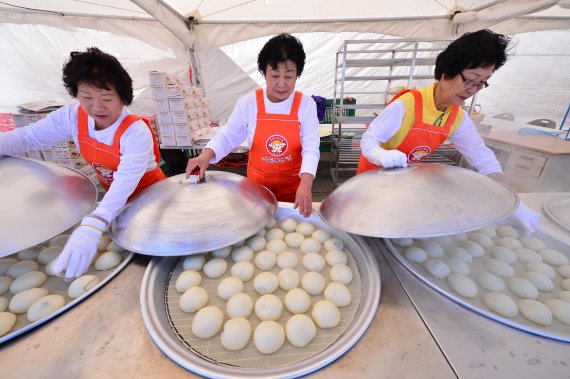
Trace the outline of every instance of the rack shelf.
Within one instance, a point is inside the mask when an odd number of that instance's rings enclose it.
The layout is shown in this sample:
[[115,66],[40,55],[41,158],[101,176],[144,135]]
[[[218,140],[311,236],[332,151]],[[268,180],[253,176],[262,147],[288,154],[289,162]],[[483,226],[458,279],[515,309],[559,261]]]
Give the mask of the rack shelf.
[[[366,127],[386,106],[393,95],[403,88],[409,88],[422,85],[428,85],[434,79],[433,72],[436,57],[454,39],[367,39],[365,40],[345,40],[342,47],[336,54],[334,93],[331,123],[332,127],[330,165],[330,169],[334,185],[340,184],[340,177],[351,176],[355,174],[360,154],[360,141]],[[360,99],[354,104],[348,104],[340,100],[349,97]],[[447,159],[436,156],[432,159]],[[423,79],[424,83],[417,83]],[[351,115],[347,114],[350,109]]]

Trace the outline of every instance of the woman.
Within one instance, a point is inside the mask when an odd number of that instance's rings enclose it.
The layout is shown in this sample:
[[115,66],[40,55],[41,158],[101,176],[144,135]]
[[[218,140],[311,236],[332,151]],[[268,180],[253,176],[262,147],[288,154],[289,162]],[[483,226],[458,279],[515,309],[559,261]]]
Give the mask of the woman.
[[133,101],[132,79],[116,58],[96,48],[88,48],[86,52],[72,52],[63,69],[63,82],[70,95],[78,100],[49,114],[46,118],[28,126],[0,135],[0,153],[13,155],[54,145],[70,139],[74,140],[82,156],[96,171],[101,184],[107,192],[96,209],[82,220],[80,226],[74,230],[54,265],[54,272],[65,273],[66,278],[79,277],[87,270],[96,253],[100,237],[130,197],[165,177],[158,166],[159,156],[158,146],[148,125],[138,117],[129,113],[126,107]]
[[199,156],[189,160],[186,170],[187,176],[198,166],[202,178],[209,164],[218,162],[247,138],[250,147],[247,171],[247,177],[271,189],[278,201],[294,202],[294,206],[305,217],[309,217],[312,209],[312,186],[320,156],[319,147],[318,121],[315,101],[310,97],[294,91],[297,78],[302,74],[305,62],[305,54],[301,42],[296,38],[288,34],[281,34],[270,39],[259,53],[257,62],[259,71],[265,78],[266,88],[256,90],[239,99],[227,123],[206,146]]
[[[464,102],[480,90],[489,86],[487,82],[496,70],[506,63],[507,56],[506,52],[510,39],[503,35],[497,34],[489,30],[482,30],[472,33],[467,33],[451,43],[436,59],[435,76],[436,82],[429,87],[405,91],[397,95],[379,116],[374,119],[362,137],[361,144],[362,153],[359,161],[357,173],[380,168],[406,167],[409,162],[419,162],[435,151],[440,145],[449,139],[476,170],[500,182],[505,183],[504,175],[498,161],[492,151],[485,146],[468,114],[461,107]],[[522,204],[513,215],[515,222],[519,224],[527,234],[531,234],[539,221],[539,215]]]

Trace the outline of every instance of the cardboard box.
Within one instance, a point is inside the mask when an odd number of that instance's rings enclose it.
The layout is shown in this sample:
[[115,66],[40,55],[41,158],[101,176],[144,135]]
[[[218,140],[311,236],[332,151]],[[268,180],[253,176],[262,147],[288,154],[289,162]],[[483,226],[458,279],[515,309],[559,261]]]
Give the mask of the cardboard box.
[[185,123],[180,123],[182,124],[173,124],[174,128],[174,132],[177,137],[180,136],[186,136],[191,134],[191,129],[189,124]]
[[161,135],[163,134],[160,135],[161,145],[166,146],[177,146],[176,139],[177,138],[173,135]]
[[193,145],[194,141],[193,137],[192,135],[188,135],[178,136],[177,134],[176,138],[177,146],[189,146]]
[[159,135],[175,135],[174,131],[174,127],[172,123],[159,123]]
[[167,112],[170,110],[169,107],[168,99],[166,98],[153,98],[155,112]]
[[191,112],[191,111],[177,111],[175,112],[171,112],[172,119],[172,123],[175,124],[187,123],[188,121],[192,119]]
[[178,84],[176,85],[151,85],[152,94],[154,98],[180,98],[191,97],[193,92],[192,91],[192,87],[187,85],[182,85]]
[[171,112],[167,111],[168,112],[157,112],[157,115],[156,115],[158,123],[161,124],[165,124],[172,123],[173,121]]
[[48,113],[35,113],[31,114],[17,113],[12,113],[12,118],[14,122],[17,127],[22,127],[38,121],[46,117],[50,112],[46,112]]
[[168,98],[167,101],[169,110],[174,112],[179,111],[183,111],[185,110],[184,105],[184,103],[186,99],[182,98]]
[[149,71],[149,81],[151,85],[168,85],[183,84],[182,79],[176,75],[163,72],[155,71]]

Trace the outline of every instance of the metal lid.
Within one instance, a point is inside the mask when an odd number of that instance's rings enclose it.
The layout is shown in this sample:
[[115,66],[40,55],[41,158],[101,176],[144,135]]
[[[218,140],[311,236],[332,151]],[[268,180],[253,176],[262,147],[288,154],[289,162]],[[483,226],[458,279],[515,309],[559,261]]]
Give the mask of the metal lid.
[[159,256],[177,256],[209,251],[236,243],[258,232],[273,216],[277,208],[277,201],[272,192],[252,180],[237,174],[218,171],[207,171],[204,182],[195,182],[185,179],[185,174],[176,175],[154,184],[143,191],[123,209],[112,224],[109,232],[115,242],[128,250],[143,254]]
[[0,158],[0,230],[0,256],[6,256],[38,244],[47,240],[63,232],[77,223],[91,210],[97,201],[98,191],[94,184],[84,175],[67,167],[47,162],[15,157]]
[[544,213],[556,223],[563,228],[570,231],[570,196],[566,195],[562,195],[564,196],[552,198],[546,201],[543,205],[543,209]]
[[510,188],[474,171],[454,166],[431,163],[420,163],[413,167],[369,171],[351,178],[334,190],[323,202],[319,210],[321,217],[332,226],[358,235],[387,238],[408,237],[428,237],[455,234],[480,228],[507,217],[518,207],[519,201],[518,195]]

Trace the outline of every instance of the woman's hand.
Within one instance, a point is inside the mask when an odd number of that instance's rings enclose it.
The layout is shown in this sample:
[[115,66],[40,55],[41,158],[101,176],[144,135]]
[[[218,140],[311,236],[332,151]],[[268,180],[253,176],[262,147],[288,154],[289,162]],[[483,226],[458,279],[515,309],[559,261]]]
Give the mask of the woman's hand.
[[310,174],[304,172],[301,176],[301,182],[297,189],[294,206],[294,209],[299,209],[300,214],[307,218],[311,215],[312,211],[312,186],[314,177]]
[[186,171],[186,178],[188,179],[194,169],[197,167],[200,169],[199,177],[202,178],[204,177],[206,169],[208,168],[210,160],[215,157],[214,151],[210,149],[204,149],[198,157],[190,159],[187,164]]

